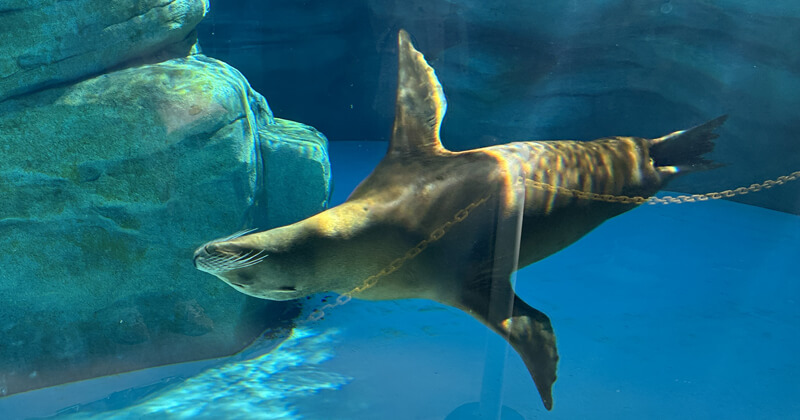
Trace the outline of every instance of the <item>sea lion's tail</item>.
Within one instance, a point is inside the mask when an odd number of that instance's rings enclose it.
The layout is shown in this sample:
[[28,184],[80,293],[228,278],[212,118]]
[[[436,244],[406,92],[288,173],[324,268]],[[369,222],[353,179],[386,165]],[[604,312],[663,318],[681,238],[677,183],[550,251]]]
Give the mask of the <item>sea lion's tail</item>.
[[685,130],[675,132],[659,138],[649,140],[650,146],[649,151],[655,167],[662,175],[671,176],[684,173],[712,169],[722,166],[722,164],[706,159],[702,156],[713,150],[715,146],[713,140],[719,136],[714,131],[726,121],[728,115],[724,115],[695,127]]

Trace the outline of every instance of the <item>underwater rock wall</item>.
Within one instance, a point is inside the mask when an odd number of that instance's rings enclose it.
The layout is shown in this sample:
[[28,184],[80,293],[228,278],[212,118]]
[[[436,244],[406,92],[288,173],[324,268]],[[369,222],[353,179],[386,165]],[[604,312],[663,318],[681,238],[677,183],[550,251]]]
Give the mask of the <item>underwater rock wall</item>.
[[[192,251],[202,243],[249,227],[266,228],[299,220],[325,208],[331,189],[326,137],[312,127],[274,117],[266,101],[231,65],[202,55],[185,53],[165,60],[161,52],[136,58],[129,64],[93,77],[85,76],[107,64],[87,63],[75,74],[41,63],[36,76],[0,86],[0,140],[0,235],[6,247],[0,258],[0,396],[63,382],[157,365],[229,355],[243,348],[265,329],[285,327],[299,310],[295,302],[270,302],[247,297],[214,278],[193,268]],[[167,35],[147,32],[154,27],[180,26],[184,37],[193,30],[187,24],[206,2],[165,2],[157,8],[183,8],[183,14],[147,12],[131,19],[127,34],[115,33],[132,44],[119,44],[112,55],[129,59],[155,50],[148,47]],[[84,35],[92,43],[92,34],[64,31],[65,44],[78,45]],[[91,6],[91,2],[42,2],[43,8]],[[76,8],[67,17],[52,14],[52,27],[68,17],[82,14]],[[113,2],[138,11],[145,1]],[[4,11],[0,18],[28,10]],[[98,11],[101,27],[109,18]],[[93,61],[94,53],[86,53],[81,60]],[[18,34],[37,33],[32,27]],[[11,40],[4,28],[3,43]],[[65,83],[80,74],[81,81]]]
[[83,0],[66,1],[50,0],[4,0],[0,6],[0,100],[60,83],[68,82],[99,73],[132,60],[157,60],[161,57],[186,56],[195,42],[194,29],[209,10],[208,0],[153,0],[131,1]]
[[[800,131],[800,50],[795,46],[800,36],[800,3],[795,0],[760,1],[750,0],[697,1],[693,0],[630,1],[618,0],[537,2],[497,0],[363,0],[352,2],[337,15],[325,8],[325,0],[303,1],[304,14],[297,5],[264,5],[256,1],[235,0],[218,5],[198,28],[205,50],[234,63],[255,86],[280,102],[282,114],[298,115],[325,132],[331,140],[387,140],[392,122],[396,73],[396,33],[401,27],[408,30],[439,76],[449,103],[442,136],[447,148],[462,149],[517,140],[542,139],[590,139],[612,135],[658,136],[697,124],[722,114],[729,114],[713,157],[727,166],[717,170],[676,180],[668,188],[679,191],[706,192],[737,187],[800,170],[800,152],[795,135]],[[800,214],[800,181],[774,190],[737,197],[738,201]],[[326,57],[325,67],[310,66],[299,73],[285,74],[284,65],[297,57]],[[289,87],[301,83],[319,87],[315,96],[299,96]],[[264,29],[291,26],[299,36],[288,38]],[[252,69],[244,59],[244,55],[271,57]],[[315,16],[325,10],[325,25]],[[236,13],[246,8],[246,19]],[[286,77],[271,78],[276,72]]]

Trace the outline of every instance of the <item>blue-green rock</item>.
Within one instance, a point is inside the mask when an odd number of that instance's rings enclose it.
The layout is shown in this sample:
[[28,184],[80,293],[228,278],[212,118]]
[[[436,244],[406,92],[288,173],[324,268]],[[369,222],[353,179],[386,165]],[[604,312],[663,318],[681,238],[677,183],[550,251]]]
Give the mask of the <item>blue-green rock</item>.
[[85,377],[155,365],[228,354],[241,348],[294,305],[255,301],[192,267],[192,251],[204,242],[249,227],[265,228],[306,217],[325,208],[331,189],[326,137],[309,126],[274,118],[265,100],[234,68],[202,54],[119,70],[72,84],[0,102],[0,232],[5,250],[0,255],[0,375],[8,393]]
[[70,1],[48,0],[3,0],[0,4],[0,83],[0,100],[61,83],[73,81],[102,73],[113,67],[138,61],[156,62],[170,58],[186,56],[196,41],[194,29],[209,10],[209,0],[74,0]]

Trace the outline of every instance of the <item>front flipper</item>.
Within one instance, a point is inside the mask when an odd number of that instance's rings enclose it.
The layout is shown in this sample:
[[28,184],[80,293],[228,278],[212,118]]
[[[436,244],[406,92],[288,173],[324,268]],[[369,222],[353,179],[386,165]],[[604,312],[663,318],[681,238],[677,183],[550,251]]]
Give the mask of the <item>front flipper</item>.
[[537,388],[546,410],[551,410],[553,404],[552,387],[556,379],[556,370],[558,358],[554,333],[549,318],[543,313],[531,307],[517,296],[511,289],[510,284],[506,279],[507,287],[499,287],[495,286],[491,288],[491,293],[480,295],[465,296],[461,304],[461,308],[496,332],[508,341],[524,362]]

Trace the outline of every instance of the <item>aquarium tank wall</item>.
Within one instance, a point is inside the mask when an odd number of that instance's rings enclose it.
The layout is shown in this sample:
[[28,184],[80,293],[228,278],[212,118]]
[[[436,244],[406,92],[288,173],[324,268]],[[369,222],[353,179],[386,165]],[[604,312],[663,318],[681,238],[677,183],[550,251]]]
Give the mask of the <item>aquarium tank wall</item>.
[[795,418],[800,410],[800,285],[795,264],[800,246],[800,4],[795,1],[600,0],[584,1],[413,0],[295,1],[289,2],[181,0],[0,0],[0,239],[0,418],[458,419]]

